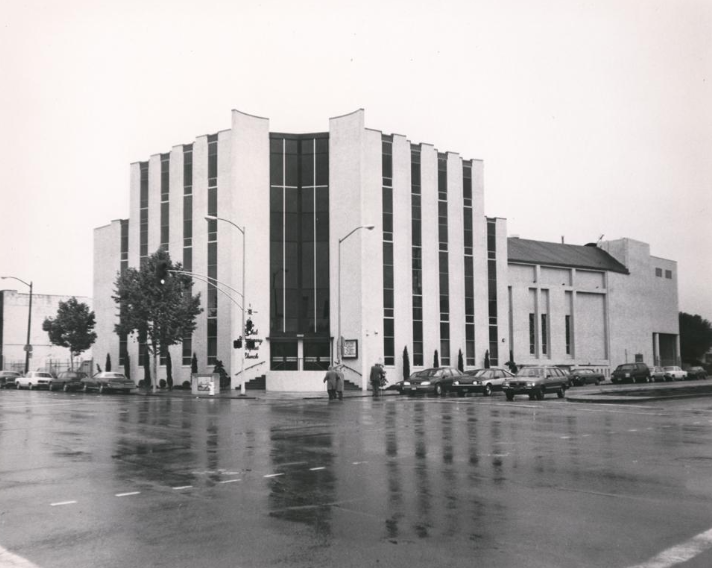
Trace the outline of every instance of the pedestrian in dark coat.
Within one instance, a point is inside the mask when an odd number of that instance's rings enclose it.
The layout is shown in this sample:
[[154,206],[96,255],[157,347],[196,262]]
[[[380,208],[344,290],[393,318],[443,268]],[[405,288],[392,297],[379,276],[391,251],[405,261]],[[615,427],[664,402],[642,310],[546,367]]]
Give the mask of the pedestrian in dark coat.
[[327,383],[327,389],[328,395],[330,400],[336,399],[337,395],[336,393],[337,385],[339,380],[339,376],[333,366],[330,366],[323,380],[323,382]]
[[385,374],[383,369],[380,364],[376,363],[371,367],[370,376],[370,381],[372,388],[374,398],[380,394],[381,381]]

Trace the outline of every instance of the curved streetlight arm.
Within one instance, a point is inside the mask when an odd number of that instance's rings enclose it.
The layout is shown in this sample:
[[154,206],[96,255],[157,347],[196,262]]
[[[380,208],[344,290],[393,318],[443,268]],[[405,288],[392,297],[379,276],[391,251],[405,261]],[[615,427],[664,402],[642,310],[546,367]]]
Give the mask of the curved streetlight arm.
[[0,276],[0,279],[13,279],[18,281],[22,283],[31,288],[33,284],[29,283],[28,283],[21,279],[17,277],[13,276]]
[[355,228],[342,238],[339,239],[339,243],[343,242],[345,240],[350,236],[357,231],[361,229],[372,230],[374,227],[374,225],[363,225]]
[[244,229],[228,219],[212,215],[205,215],[205,219],[209,221],[223,221],[233,226],[239,230],[243,235],[244,237]]
[[187,271],[172,270],[168,270],[169,273],[173,273],[184,274],[205,279],[207,279],[207,283],[217,287],[217,285],[223,286],[242,297],[242,293],[230,286],[222,282],[217,279],[208,276]]

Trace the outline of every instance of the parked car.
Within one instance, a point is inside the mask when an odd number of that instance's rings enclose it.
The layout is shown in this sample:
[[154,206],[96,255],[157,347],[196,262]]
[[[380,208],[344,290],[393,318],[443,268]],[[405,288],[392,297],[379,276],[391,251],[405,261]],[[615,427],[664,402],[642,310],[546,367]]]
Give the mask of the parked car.
[[448,388],[449,391],[454,392],[461,397],[468,393],[480,393],[486,396],[490,396],[493,391],[501,391],[504,381],[508,378],[514,377],[514,375],[505,369],[497,368],[485,368],[465,371],[463,375],[459,377],[453,377],[452,383]]
[[48,387],[50,391],[54,390],[55,388],[59,388],[66,392],[73,390],[79,390],[83,388],[82,380],[88,376],[87,373],[79,371],[62,371],[57,377],[51,379]]
[[91,390],[96,390],[100,393],[121,391],[119,392],[128,393],[137,386],[122,373],[105,371],[96,374],[92,377],[86,377],[81,379],[82,389],[85,393]]
[[707,373],[704,368],[699,366],[694,366],[696,367],[691,367],[687,370],[688,378],[693,379],[707,379]]
[[547,393],[556,393],[559,398],[563,398],[569,382],[568,374],[563,370],[557,367],[551,366],[534,366],[521,368],[514,377],[505,380],[502,388],[508,401],[514,400],[515,395],[523,394],[527,394],[530,400],[542,400]]
[[570,385],[584,386],[587,384],[592,384],[599,385],[600,383],[605,381],[605,377],[602,373],[586,368],[581,368],[579,369],[573,369],[569,371]]
[[0,371],[0,388],[11,388],[16,386],[15,382],[16,378],[20,376],[20,373],[11,371]]
[[630,381],[634,383],[639,382],[649,383],[651,380],[651,375],[649,367],[644,363],[627,363],[618,365],[611,375],[611,381],[615,384],[626,381]]
[[37,371],[29,371],[29,372],[16,378],[15,383],[17,389],[26,388],[31,390],[37,388],[49,388],[49,384],[53,377],[49,372]]
[[431,393],[437,395],[445,395],[452,387],[455,379],[462,377],[463,373],[456,368],[450,367],[440,367],[438,368],[430,368],[411,374],[407,380],[401,381],[395,384],[395,388],[401,394]]
[[679,366],[665,366],[663,368],[665,375],[665,379],[670,381],[679,380],[683,380],[687,379],[688,375],[686,371],[682,370]]
[[650,367],[651,379],[654,382],[661,381],[665,381],[665,373],[662,367],[658,366]]

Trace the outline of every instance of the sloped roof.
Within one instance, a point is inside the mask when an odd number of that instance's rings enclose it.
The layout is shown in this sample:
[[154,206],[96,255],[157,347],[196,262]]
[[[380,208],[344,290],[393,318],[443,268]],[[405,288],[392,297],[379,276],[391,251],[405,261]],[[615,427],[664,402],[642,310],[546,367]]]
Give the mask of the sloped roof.
[[630,273],[625,266],[605,251],[595,246],[584,246],[545,242],[509,237],[508,242],[508,261],[544,265],[599,270],[628,274]]

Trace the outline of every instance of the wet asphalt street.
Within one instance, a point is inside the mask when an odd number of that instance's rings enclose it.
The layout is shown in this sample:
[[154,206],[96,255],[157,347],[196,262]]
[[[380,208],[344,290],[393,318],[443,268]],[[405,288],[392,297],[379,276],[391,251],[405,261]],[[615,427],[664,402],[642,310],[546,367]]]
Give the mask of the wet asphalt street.
[[542,402],[493,398],[353,398],[342,402],[310,399],[241,400],[0,391],[0,566],[53,568],[86,567],[404,567],[425,566],[538,567],[712,567],[712,535],[704,536],[712,527],[712,398],[623,405],[576,404],[548,397]]

